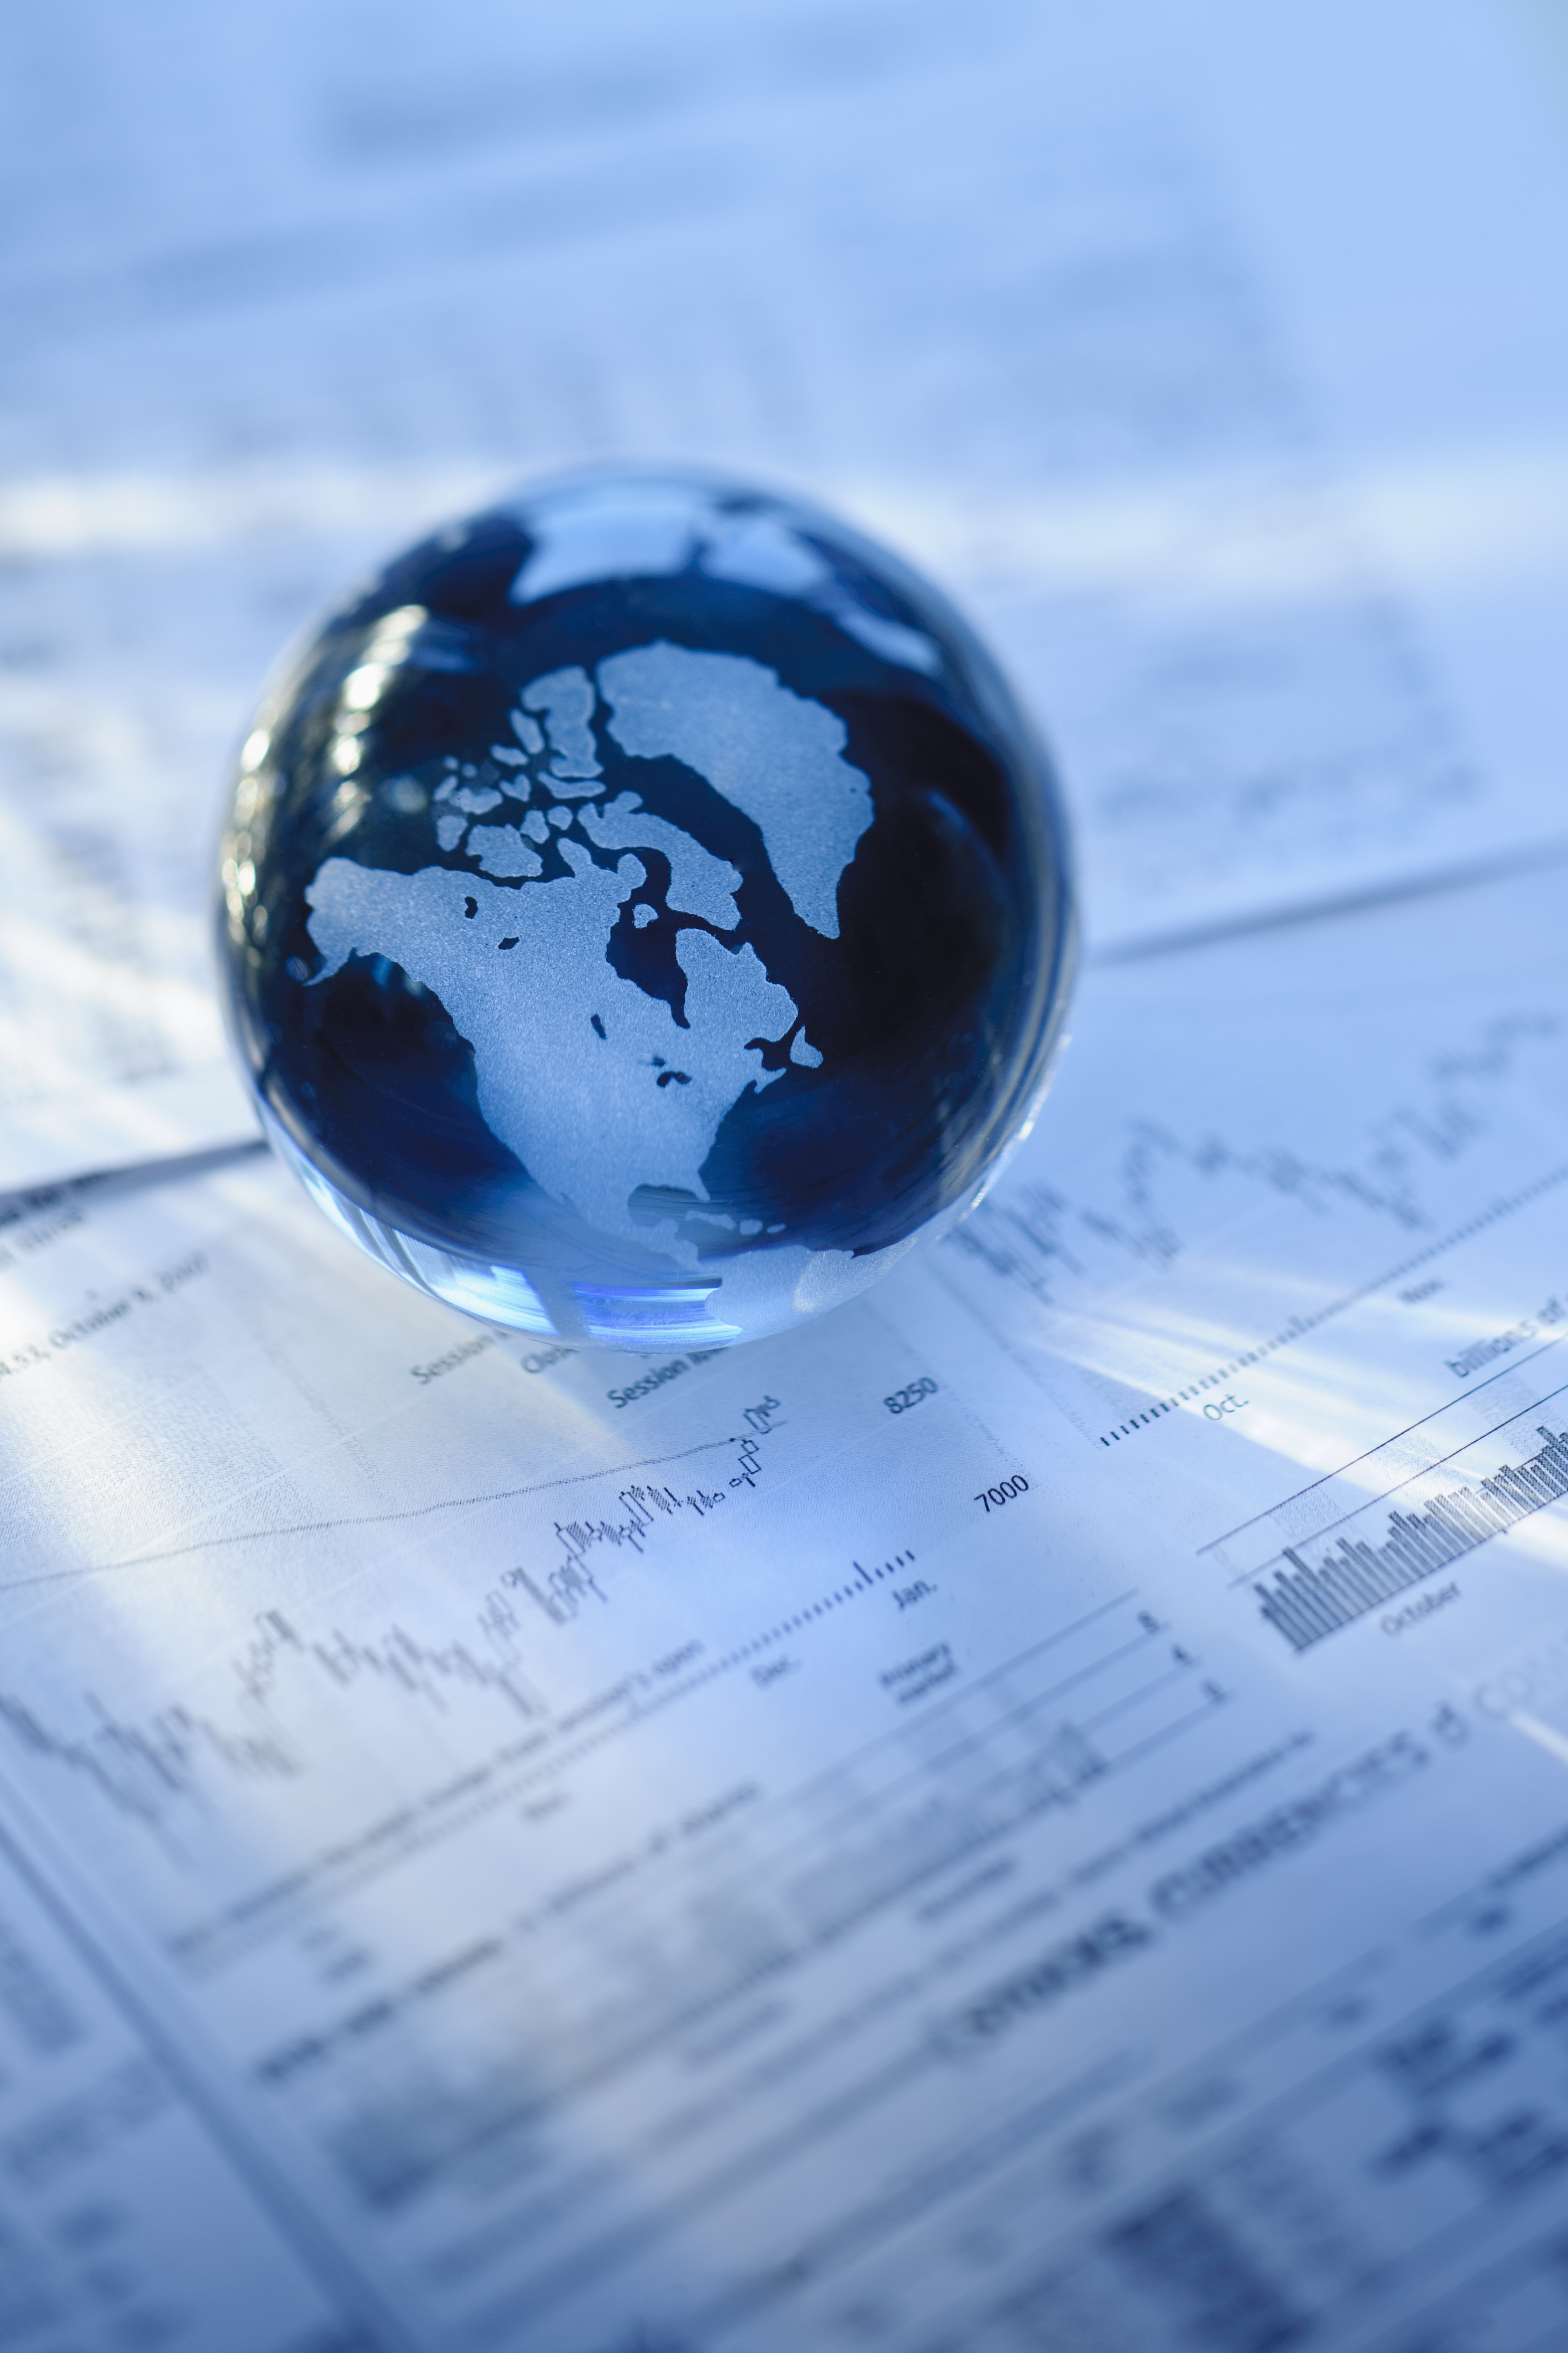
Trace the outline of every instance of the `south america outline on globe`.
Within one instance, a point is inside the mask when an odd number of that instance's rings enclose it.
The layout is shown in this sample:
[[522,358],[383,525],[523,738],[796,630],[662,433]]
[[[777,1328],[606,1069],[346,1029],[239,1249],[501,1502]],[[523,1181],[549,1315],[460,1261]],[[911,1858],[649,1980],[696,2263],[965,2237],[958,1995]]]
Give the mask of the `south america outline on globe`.
[[[737,870],[624,790],[608,801],[589,721],[602,706],[606,731],[629,760],[675,757],[756,824],[773,872],[799,919],[827,939],[838,938],[837,887],[874,816],[869,782],[842,756],[848,731],[826,705],[790,691],[766,665],[746,657],[693,650],[661,640],[605,658],[595,676],[574,668],[526,684],[510,720],[519,745],[491,747],[498,784],[473,790],[454,775],[435,797],[437,844],[450,857],[463,842],[480,867],[429,864],[412,874],[332,856],[306,886],[309,934],[323,962],[306,985],[321,986],[354,956],[386,959],[439,1000],[473,1052],[480,1114],[544,1191],[599,1227],[694,1265],[699,1250],[674,1217],[651,1215],[634,1198],[676,1197],[700,1217],[709,1196],[700,1173],[726,1116],[749,1088],[760,1092],[784,1074],[764,1065],[763,1049],[789,1039],[788,1059],[804,1069],[821,1067],[789,991],[771,978],[752,944],[728,945],[716,935],[739,924]],[[607,960],[624,906],[649,880],[637,848],[662,852],[671,873],[662,913],[644,900],[633,911],[637,924],[696,915],[675,931],[674,954],[684,978],[683,1020]],[[542,850],[553,841],[567,873],[545,878]],[[592,854],[623,852],[612,868]]]

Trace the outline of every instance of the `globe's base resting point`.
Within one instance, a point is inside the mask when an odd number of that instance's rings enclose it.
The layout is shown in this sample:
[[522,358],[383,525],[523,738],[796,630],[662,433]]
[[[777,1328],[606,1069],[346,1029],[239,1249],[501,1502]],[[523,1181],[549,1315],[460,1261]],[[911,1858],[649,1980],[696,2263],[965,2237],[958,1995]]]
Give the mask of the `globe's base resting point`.
[[223,854],[220,934],[232,1029],[272,1143],[342,1232],[399,1277],[484,1322],[617,1349],[716,1347],[784,1330],[853,1296],[973,1206],[1035,1116],[1061,1032],[1074,954],[1072,900],[1062,818],[1045,754],[991,659],[938,594],[898,560],[818,511],[726,480],[625,468],[552,479],[409,551],[353,596],[284,665],[247,740]]
[[[876,1254],[846,1255],[843,1266],[826,1269],[826,1253],[800,1251],[794,1287],[779,1280],[773,1300],[742,1327],[714,1314],[722,1304],[721,1282],[618,1287],[576,1282],[564,1314],[559,1300],[552,1314],[521,1270],[422,1241],[359,1208],[327,1181],[263,1108],[263,1126],[274,1147],[334,1226],[364,1252],[414,1287],[479,1320],[543,1336],[631,1351],[681,1347],[711,1348],[784,1329],[857,1296],[890,1269],[929,1229]],[[939,1221],[944,1231],[973,1205],[971,1201]]]

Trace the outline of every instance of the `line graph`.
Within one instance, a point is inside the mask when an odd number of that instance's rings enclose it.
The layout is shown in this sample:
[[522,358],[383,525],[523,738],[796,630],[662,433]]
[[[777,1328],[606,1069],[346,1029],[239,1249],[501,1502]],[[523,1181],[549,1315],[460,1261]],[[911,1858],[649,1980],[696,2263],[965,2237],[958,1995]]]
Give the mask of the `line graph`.
[[[1411,1099],[1369,1126],[1362,1153],[1337,1160],[1318,1158],[1283,1142],[1241,1143],[1215,1133],[1183,1134],[1163,1122],[1140,1118],[1125,1124],[1101,1187],[1077,1191],[1038,1181],[1004,1183],[942,1244],[945,1254],[980,1269],[1047,1309],[1072,1303],[1080,1293],[1143,1270],[1170,1271],[1189,1253],[1206,1217],[1205,1195],[1218,1209],[1224,1187],[1258,1204],[1273,1202],[1319,1220],[1347,1209],[1363,1212],[1381,1229],[1415,1237],[1443,1222],[1430,1197],[1429,1178],[1474,1155],[1496,1124],[1484,1097],[1514,1076],[1527,1050],[1559,1039],[1563,1024],[1548,1014],[1512,1014],[1488,1023],[1472,1047],[1433,1058]],[[1171,1198],[1178,1190],[1188,1195],[1184,1214]]]
[[[564,1488],[605,1483],[605,1472],[595,1470],[444,1497],[393,1510],[335,1514],[308,1520],[273,1524],[260,1523],[192,1537],[182,1543],[151,1547],[117,1558],[52,1569],[32,1576],[0,1579],[0,1591],[14,1591],[137,1570],[208,1553],[299,1537],[331,1535],[349,1529],[387,1527],[416,1524],[447,1514],[554,1493]],[[659,1468],[746,1443],[741,1436],[729,1435],[623,1465],[622,1472]]]
[[601,1550],[614,1554],[627,1550],[641,1558],[650,1535],[660,1523],[689,1514],[699,1519],[709,1517],[728,1500],[728,1490],[756,1487],[762,1459],[758,1439],[752,1435],[737,1441],[736,1467],[728,1479],[728,1488],[697,1489],[683,1495],[668,1485],[629,1484],[617,1497],[620,1516],[554,1523],[554,1537],[560,1555],[553,1566],[538,1577],[522,1566],[509,1572],[504,1583],[524,1592],[548,1620],[556,1624],[571,1623],[588,1599],[606,1600],[593,1563]]
[[[1532,1077],[1564,1025],[1548,1014],[1514,1013],[1484,1022],[1468,1048],[1428,1054],[1404,1103],[1354,1131],[1344,1156],[1237,1141],[1173,1123],[1125,1119],[1106,1127],[1098,1182],[1093,1159],[1050,1183],[1015,1175],[941,1245],[933,1268],[942,1282],[1071,1413],[1087,1436],[1110,1450],[1243,1377],[1376,1295],[1394,1292],[1489,1231],[1515,1219],[1568,1184],[1568,1161],[1542,1159],[1563,1149],[1562,1129],[1541,1120],[1542,1090],[1512,1084]],[[1289,1066],[1293,1051],[1286,1037],[1277,1054]]]
[[36,1706],[14,1692],[0,1688],[0,1719],[30,1759],[61,1767],[88,1784],[116,1813],[162,1831],[181,1802],[198,1797],[205,1776],[216,1767],[232,1782],[295,1782],[312,1769],[310,1757],[285,1726],[287,1705],[339,1702],[367,1685],[442,1713],[458,1700],[492,1696],[512,1720],[533,1724],[549,1713],[513,1647],[516,1630],[499,1597],[492,1597],[480,1620],[491,1653],[462,1641],[430,1645],[395,1625],[377,1639],[358,1641],[335,1629],[321,1638],[305,1635],[280,1610],[264,1612],[249,1642],[231,1664],[239,1688],[239,1712],[228,1715],[175,1702],[137,1721],[95,1704],[93,1727],[79,1734],[57,1730]]
[[[212,1802],[212,1785],[295,1785],[319,1771],[342,1736],[347,1702],[363,1720],[366,1699],[388,1700],[406,1727],[447,1725],[478,1757],[495,1755],[495,1734],[515,1753],[520,1727],[531,1754],[570,1721],[557,1718],[524,1658],[527,1630],[568,1627],[588,1603],[611,1603],[602,1567],[615,1557],[642,1559],[658,1535],[708,1520],[738,1494],[753,1493],[763,1474],[769,1429],[706,1443],[663,1461],[728,1452],[722,1482],[683,1493],[669,1484],[630,1482],[616,1493],[611,1513],[554,1523],[532,1542],[533,1558],[514,1563],[482,1599],[468,1633],[434,1641],[395,1623],[365,1637],[336,1629],[307,1633],[283,1609],[267,1609],[227,1663],[217,1697],[201,1705],[184,1700],[123,1714],[90,1699],[85,1723],[64,1727],[16,1690],[0,1683],[0,1723],[31,1761],[61,1770],[90,1789],[115,1811],[166,1838],[181,1810]],[[366,1736],[386,1740],[390,1730],[384,1714]],[[500,1501],[550,1491],[532,1487],[509,1492]],[[406,1736],[391,1730],[399,1749]]]

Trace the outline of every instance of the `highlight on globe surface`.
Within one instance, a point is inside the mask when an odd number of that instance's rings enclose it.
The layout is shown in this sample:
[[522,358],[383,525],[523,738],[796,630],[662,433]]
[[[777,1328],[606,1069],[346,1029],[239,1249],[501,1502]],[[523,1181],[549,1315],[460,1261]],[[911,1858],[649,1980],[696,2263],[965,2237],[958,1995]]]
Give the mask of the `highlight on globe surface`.
[[339,1228],[397,1275],[484,1320],[613,1348],[720,1345],[783,1330],[852,1296],[972,1207],[1042,1097],[1070,987],[1075,920],[1065,829],[1047,757],[994,661],[941,596],[899,560],[825,513],[724,480],[626,470],[554,478],[411,549],[355,591],[284,664],[246,740],[222,854],[220,944],[232,1029],[271,1140]]

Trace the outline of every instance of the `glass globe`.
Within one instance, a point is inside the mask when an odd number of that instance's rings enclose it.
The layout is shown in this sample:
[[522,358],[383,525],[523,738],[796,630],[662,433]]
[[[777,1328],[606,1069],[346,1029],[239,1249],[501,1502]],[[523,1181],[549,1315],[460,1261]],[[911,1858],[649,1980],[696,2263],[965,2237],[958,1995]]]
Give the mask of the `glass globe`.
[[615,1348],[705,1347],[779,1331],[853,1295],[973,1204],[1039,1103],[1062,1020],[1072,958],[1072,903],[1063,821],[1046,756],[994,663],[942,597],[901,562],[827,515],[752,488],[678,473],[618,470],[551,480],[411,549],[350,596],[286,662],[245,742],[222,858],[221,952],[234,1035],[273,1143],[341,1229],[399,1276],[487,1321]]

